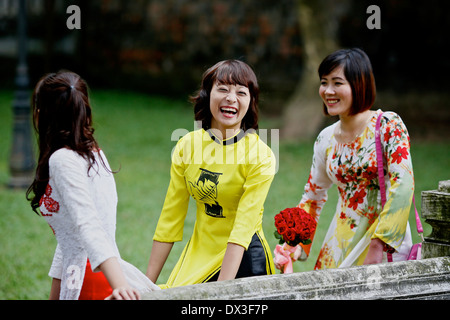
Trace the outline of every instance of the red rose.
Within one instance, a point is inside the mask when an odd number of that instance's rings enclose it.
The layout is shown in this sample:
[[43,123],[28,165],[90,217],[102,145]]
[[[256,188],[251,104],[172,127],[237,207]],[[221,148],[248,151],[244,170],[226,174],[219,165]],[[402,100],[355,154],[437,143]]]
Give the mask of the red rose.
[[285,219],[286,221],[291,219],[291,214],[288,210],[284,210],[281,212],[283,219]]
[[284,220],[281,214],[280,213],[276,215],[275,214],[274,220],[275,218],[275,225],[276,225],[281,222],[284,221]]
[[291,228],[295,227],[295,220],[293,219],[290,219],[286,220],[286,223],[289,228]]
[[288,228],[288,227],[284,221],[280,222],[277,226],[277,230],[280,235],[283,235],[286,231]]
[[288,241],[294,241],[296,237],[296,233],[295,233],[294,229],[290,228],[288,228],[284,234],[285,239]]

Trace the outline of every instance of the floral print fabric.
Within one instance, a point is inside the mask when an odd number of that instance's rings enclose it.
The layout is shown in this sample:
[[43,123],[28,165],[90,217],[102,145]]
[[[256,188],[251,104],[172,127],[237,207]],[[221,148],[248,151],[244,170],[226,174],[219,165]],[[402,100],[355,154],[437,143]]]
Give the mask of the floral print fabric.
[[[335,128],[338,122],[324,129],[315,141],[313,160],[309,178],[299,205],[318,220],[322,209],[327,199],[327,191],[333,184],[337,185],[339,196],[335,214],[325,238],[314,269],[332,268],[362,264],[367,253],[368,245],[373,238],[378,238],[399,252],[407,250],[403,241],[409,228],[407,224],[414,188],[414,184],[408,132],[402,120],[395,112],[385,112],[381,117],[381,137],[384,156],[384,167],[387,203],[382,209],[381,201],[377,170],[375,139],[375,126],[377,117],[382,111],[378,110],[373,116],[364,131],[350,143],[338,143],[334,136]],[[302,245],[308,255],[311,247]],[[407,237],[409,241],[410,233]]]

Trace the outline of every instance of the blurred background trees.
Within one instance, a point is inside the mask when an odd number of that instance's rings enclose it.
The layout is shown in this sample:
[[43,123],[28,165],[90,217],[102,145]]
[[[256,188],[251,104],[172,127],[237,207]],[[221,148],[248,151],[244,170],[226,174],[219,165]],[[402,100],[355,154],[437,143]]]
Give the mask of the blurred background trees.
[[[377,1],[355,0],[213,0],[94,0],[27,0],[29,49],[28,61],[31,84],[45,73],[67,68],[81,74],[93,88],[106,88],[126,91],[130,90],[185,99],[196,90],[205,69],[219,60],[231,58],[243,59],[254,68],[259,78],[262,94],[261,108],[265,116],[278,117],[282,135],[286,138],[296,139],[313,137],[330,120],[322,116],[318,92],[317,66],[327,53],[342,47],[360,47],[367,52],[373,63],[379,93],[376,106],[399,112],[413,134],[419,138],[448,139],[449,108],[448,93],[450,63],[446,56],[446,45],[450,23],[447,17],[450,6],[448,1],[413,2],[406,0]],[[13,88],[17,53],[15,48],[17,5],[16,0],[0,0],[0,85],[4,88]],[[67,6],[77,4],[81,10],[81,30],[69,30],[66,26]],[[377,4],[381,11],[381,29],[369,30],[365,24],[370,15],[365,12],[370,4]]]
[[[26,0],[28,47],[27,61],[30,87],[45,73],[67,68],[81,74],[91,86],[97,138],[107,152],[112,168],[121,170],[115,177],[119,194],[117,238],[122,257],[144,271],[148,263],[149,248],[169,179],[170,153],[174,145],[170,135],[178,128],[193,129],[192,114],[187,98],[196,90],[205,69],[221,59],[236,58],[248,62],[257,73],[261,88],[262,129],[278,128],[284,139],[280,144],[280,166],[265,205],[265,235],[273,234],[273,215],[282,208],[296,204],[309,174],[313,138],[331,119],[324,117],[318,94],[317,66],[326,54],[340,47],[360,47],[368,53],[372,61],[377,82],[378,94],[375,107],[398,112],[406,123],[411,137],[417,201],[420,191],[434,189],[438,181],[448,179],[449,172],[450,68],[446,45],[450,23],[448,16],[450,2],[442,0],[415,1],[405,0],[374,1],[362,0],[89,0]],[[0,281],[0,299],[47,299],[49,287],[48,267],[54,252],[55,240],[49,227],[32,212],[22,190],[8,189],[8,155],[14,133],[12,108],[16,89],[18,0],[0,0],[0,203],[8,216],[0,221],[0,272],[3,276]],[[381,29],[369,30],[366,25],[368,5],[378,4],[381,12]],[[68,5],[78,5],[81,11],[81,29],[69,30],[66,25]],[[320,238],[318,234],[308,263],[295,265],[296,272],[313,269],[326,228],[326,221]],[[161,283],[168,277],[186,242],[175,245]],[[332,217],[338,192],[330,189],[329,199],[321,218]],[[195,222],[195,206],[185,225],[191,230]],[[276,240],[268,236],[269,243],[273,248]]]

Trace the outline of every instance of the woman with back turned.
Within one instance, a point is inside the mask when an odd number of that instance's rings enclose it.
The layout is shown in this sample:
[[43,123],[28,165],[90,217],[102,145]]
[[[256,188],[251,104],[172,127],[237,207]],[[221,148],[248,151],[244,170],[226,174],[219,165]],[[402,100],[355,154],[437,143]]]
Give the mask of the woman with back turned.
[[37,84],[34,91],[32,103],[34,124],[38,137],[39,157],[35,178],[27,193],[27,197],[31,202],[32,209],[46,219],[55,234],[58,243],[49,275],[53,280],[49,299],[139,299],[142,292],[159,289],[135,267],[121,259],[115,240],[117,196],[114,178],[106,158],[93,135],[91,107],[89,101],[87,83],[74,73],[63,71],[44,76]]

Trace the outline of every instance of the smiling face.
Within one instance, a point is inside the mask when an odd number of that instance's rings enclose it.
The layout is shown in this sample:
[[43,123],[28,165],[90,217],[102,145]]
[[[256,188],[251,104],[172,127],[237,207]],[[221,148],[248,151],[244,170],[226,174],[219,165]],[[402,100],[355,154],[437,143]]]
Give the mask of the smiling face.
[[250,129],[258,130],[258,113],[259,87],[256,76],[250,66],[243,62],[238,60],[225,60],[217,63],[206,71],[203,76],[200,88],[195,95],[189,98],[194,105],[195,120],[201,123],[202,129],[206,130],[214,128],[217,131],[222,131],[222,136],[226,137],[230,135],[226,134],[227,128],[233,130],[233,133],[239,129],[246,131]]
[[224,138],[234,133],[241,128],[241,123],[249,108],[251,98],[249,90],[246,86],[235,84],[227,84],[215,82],[211,90],[210,97],[210,110],[212,115],[211,124],[211,128],[217,129],[221,131]]
[[352,104],[353,100],[352,91],[350,84],[347,80],[345,76],[344,71],[342,67],[337,67],[328,74],[321,77],[321,82],[319,90],[319,94],[323,101],[327,109],[329,115],[335,116],[336,115],[348,115],[350,111]]

